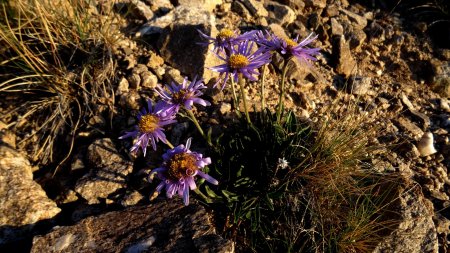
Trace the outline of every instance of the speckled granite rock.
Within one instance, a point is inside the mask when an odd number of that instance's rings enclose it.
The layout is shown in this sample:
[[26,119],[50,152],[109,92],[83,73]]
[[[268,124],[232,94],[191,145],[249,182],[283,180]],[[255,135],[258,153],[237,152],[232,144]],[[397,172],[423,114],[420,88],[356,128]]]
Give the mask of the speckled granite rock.
[[398,225],[397,229],[392,232],[384,241],[377,246],[373,253],[391,252],[402,253],[438,253],[438,243],[436,227],[433,222],[434,209],[432,203],[423,196],[419,185],[410,185],[401,194],[396,203],[397,212],[401,217],[401,221]]
[[209,217],[204,208],[199,205],[194,204],[184,207],[179,199],[175,199],[153,204],[149,206],[138,206],[119,211],[112,212],[82,220],[76,225],[56,228],[46,235],[34,238],[31,252],[128,252],[156,252],[160,253],[167,252],[234,252],[234,246],[232,242],[224,239],[216,234]]
[[95,140],[88,148],[87,157],[91,171],[78,180],[75,187],[75,191],[80,194],[83,198],[87,200],[89,204],[99,204],[101,199],[106,199],[109,195],[126,186],[126,179],[133,169],[132,163],[124,158],[119,154],[110,138]]
[[15,150],[4,145],[0,145],[0,245],[18,240],[33,228],[33,225],[39,221],[50,219],[57,215],[60,211],[56,204],[51,200],[47,196],[39,184],[33,181],[33,169],[28,160]]

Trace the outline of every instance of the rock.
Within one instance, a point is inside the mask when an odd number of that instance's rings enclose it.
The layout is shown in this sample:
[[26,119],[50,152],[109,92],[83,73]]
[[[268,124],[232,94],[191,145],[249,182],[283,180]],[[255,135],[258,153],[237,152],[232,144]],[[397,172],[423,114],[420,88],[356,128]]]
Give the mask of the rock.
[[363,44],[367,37],[366,33],[363,30],[359,29],[355,29],[350,35],[349,44],[350,42],[350,49],[355,49],[355,50],[359,49],[362,44]]
[[434,92],[438,93],[441,97],[448,98],[450,98],[450,77],[443,76],[435,79],[435,80],[432,87]]
[[233,1],[231,8],[232,11],[236,13],[245,20],[249,20],[253,17],[252,16],[250,12],[244,5],[244,4],[238,1]]
[[404,117],[401,117],[396,120],[394,120],[394,123],[399,127],[405,131],[409,132],[410,133],[415,137],[413,138],[418,138],[424,135],[423,131],[412,122],[408,119]]
[[253,16],[254,15],[261,17],[266,17],[269,15],[267,10],[264,7],[263,3],[259,1],[255,0],[241,0],[241,1],[250,12]]
[[450,113],[450,106],[448,100],[445,98],[440,98],[439,101],[439,105],[440,109],[448,113]]
[[139,93],[135,90],[131,90],[127,93],[125,93],[120,96],[119,104],[123,109],[132,110],[138,110],[140,109],[140,105],[139,103],[140,97]]
[[203,207],[197,204],[191,204],[187,206],[183,206],[180,199],[159,202],[148,206],[134,206],[121,211],[110,212],[102,215],[89,217],[72,226],[58,227],[46,235],[36,236],[33,240],[31,252],[139,252],[211,252],[230,253],[234,252],[234,244],[216,234],[210,216]]
[[417,110],[415,108],[407,96],[403,91],[400,96],[400,98],[402,102],[409,110],[409,111],[413,111]]
[[133,171],[133,163],[123,158],[116,149],[112,141],[108,138],[95,140],[88,148],[87,159],[92,169],[89,173],[85,175],[76,182],[75,191],[80,194],[83,198],[87,200],[89,204],[95,204],[100,203],[100,199],[106,199],[111,194],[122,188],[126,187],[126,182],[127,176]]
[[397,153],[400,153],[405,157],[410,159],[411,160],[418,158],[420,156],[420,152],[419,152],[417,147],[414,144],[407,141],[406,141],[400,145],[398,149],[399,152]]
[[337,6],[333,4],[334,5],[329,5],[325,8],[324,12],[324,16],[327,17],[334,17],[339,15],[339,10],[338,6]]
[[156,13],[161,14],[165,14],[167,13],[174,8],[170,0],[145,0],[146,3],[149,4],[151,10]]
[[164,59],[158,55],[154,52],[150,52],[150,56],[148,62],[147,61],[147,66],[154,71],[156,71],[157,68],[162,66],[164,63]]
[[129,78],[130,84],[133,84],[130,86],[136,88],[134,89],[139,89],[141,85],[142,86],[148,88],[155,88],[158,82],[158,78],[152,73],[148,70],[147,66],[143,64],[139,64],[134,68],[133,68],[131,77]]
[[308,28],[310,28],[312,30],[317,30],[321,24],[321,19],[319,15],[319,13],[315,12],[313,13],[311,13],[308,18],[307,23]]
[[183,5],[188,7],[201,8],[211,12],[215,9],[217,5],[221,5],[222,4],[222,0],[175,0],[178,4],[179,5]]
[[148,69],[146,65],[142,64],[138,64],[133,68],[132,72],[133,74],[137,74],[139,75],[143,73],[144,72],[148,71]]
[[419,141],[417,146],[421,156],[428,156],[437,152],[437,151],[434,147],[433,138],[433,134],[430,132],[426,132]]
[[141,81],[141,78],[139,74],[133,73],[127,78],[129,84],[132,89],[139,90]]
[[[144,24],[136,34],[136,37],[142,37],[147,35],[158,34],[162,33],[164,29],[165,28],[171,24],[177,19],[179,18],[178,16],[180,13],[174,9],[165,15],[163,16],[150,21]],[[185,7],[180,7],[181,9]]]
[[349,77],[356,69],[356,62],[351,54],[350,50],[349,45],[345,40],[344,36],[339,36],[334,40],[333,47],[333,54],[336,60],[336,72],[345,76],[345,77]]
[[275,24],[269,24],[269,29],[277,36],[281,38],[288,38],[287,33],[286,35],[285,30],[281,25],[273,23]]
[[321,9],[325,8],[327,4],[327,1],[325,0],[305,0],[304,3],[305,1],[305,6],[308,7],[315,7]]
[[354,22],[352,24],[357,28],[362,29],[366,27],[368,22],[366,18],[357,14],[352,12],[345,9],[341,9],[340,11],[346,15],[347,15],[350,20]]
[[5,144],[14,149],[15,147],[16,149],[16,136],[13,131],[9,130],[7,124],[6,124],[0,120],[0,145]]
[[436,213],[434,219],[436,225],[436,229],[438,234],[442,234],[445,233],[446,235],[450,234],[450,220],[446,218],[446,217],[439,213]]
[[197,30],[198,29],[205,33],[214,37],[216,34],[214,15],[204,10],[197,8],[191,8],[183,6],[178,6],[173,11],[177,18],[168,26],[160,37],[157,43],[161,54],[167,63],[173,67],[179,69],[183,74],[187,74],[191,80],[194,76],[203,77],[206,83],[213,77],[217,77],[218,73],[205,68],[222,64],[216,56],[212,52],[213,45],[211,44],[208,46],[197,44],[203,40]]
[[155,16],[153,12],[151,9],[149,9],[151,8],[141,1],[137,0],[128,0],[124,2],[121,2],[127,4],[129,10],[131,10],[135,17],[142,19],[146,21],[151,19]]
[[222,102],[220,105],[219,111],[222,115],[226,115],[227,113],[231,112],[231,109],[232,107],[230,103]]
[[156,75],[155,75],[149,71],[147,71],[141,74],[141,85],[144,87],[152,89],[156,87],[158,83],[158,79]]
[[33,181],[33,169],[28,160],[17,151],[3,144],[0,144],[0,245],[13,242],[21,239],[29,234],[31,230],[38,222],[50,219],[54,217],[61,211],[53,201],[48,198],[45,192],[40,185]]
[[126,194],[122,200],[121,200],[120,204],[125,207],[127,207],[135,205],[145,197],[137,191],[133,191],[131,192]]
[[184,79],[181,75],[180,71],[174,68],[169,67],[167,68],[163,77],[165,84],[170,84],[173,82],[180,84],[182,83]]
[[119,96],[120,95],[124,93],[127,93],[129,90],[129,83],[127,79],[123,77],[122,77],[120,81],[119,82],[118,87],[116,92]]
[[372,85],[371,86],[372,81],[371,77],[368,77],[356,76],[352,78],[351,79],[351,93],[357,95],[364,95],[368,93]]
[[401,220],[397,228],[380,243],[373,251],[373,253],[391,252],[406,253],[418,253],[429,252],[438,253],[438,243],[436,229],[432,218],[434,214],[434,211],[432,203],[424,197],[419,187],[411,184],[401,192],[394,204],[397,208],[395,213],[399,215]]
[[331,21],[331,34],[334,35],[344,35],[344,30],[342,25],[338,22],[336,18],[331,18],[330,23]]
[[305,8],[305,4],[304,1],[292,0],[279,0],[277,1],[288,6],[292,9],[297,13],[302,13],[303,9]]
[[411,111],[410,112],[413,117],[416,123],[418,121],[422,126],[422,128],[423,130],[428,129],[429,125],[430,127],[431,122],[430,118],[425,114],[421,112],[415,110]]
[[271,1],[267,3],[266,7],[269,12],[269,18],[273,20],[273,22],[277,23],[283,26],[294,22],[296,18],[296,15],[294,11],[290,8],[288,6]]

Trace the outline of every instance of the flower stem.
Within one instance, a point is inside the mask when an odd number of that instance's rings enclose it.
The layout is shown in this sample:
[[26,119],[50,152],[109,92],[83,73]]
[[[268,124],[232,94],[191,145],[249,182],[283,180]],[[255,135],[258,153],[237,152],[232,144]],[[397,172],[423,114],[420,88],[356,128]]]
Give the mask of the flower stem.
[[244,81],[241,75],[239,73],[238,82],[240,86],[241,96],[243,101],[244,109],[244,110],[246,117],[248,123],[251,124],[251,121],[249,116],[247,104],[246,99],[244,85]]
[[212,203],[211,199],[209,198],[205,195],[197,188],[194,190],[195,193],[201,197],[208,203]]
[[232,77],[231,75],[231,86],[234,102],[234,106],[237,110],[238,112],[239,110],[239,103],[236,92],[234,85],[235,86],[233,75]]
[[261,111],[264,111],[265,107],[265,76],[267,65],[264,65],[262,69],[261,84]]
[[277,122],[280,123],[281,113],[281,109],[282,111],[284,97],[285,91],[285,83],[287,68],[290,58],[286,59],[285,59],[282,71],[282,77],[280,89],[279,104],[278,102],[277,115],[276,113],[277,118]]
[[204,139],[207,141],[208,145],[212,146],[212,143],[209,137],[206,135],[205,134],[199,123],[194,114],[192,111],[185,108],[185,111],[188,113],[189,117],[196,127]]
[[172,150],[174,147],[169,140],[166,140],[165,144],[166,143]]

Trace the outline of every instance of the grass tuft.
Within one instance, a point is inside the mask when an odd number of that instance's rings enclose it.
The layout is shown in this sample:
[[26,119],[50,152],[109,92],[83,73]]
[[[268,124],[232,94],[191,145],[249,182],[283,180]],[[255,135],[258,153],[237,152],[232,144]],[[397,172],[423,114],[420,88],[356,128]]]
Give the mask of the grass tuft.
[[[100,15],[92,4],[87,1],[79,0],[11,0],[0,2],[0,70],[0,93],[3,99],[7,99],[13,103],[12,109],[6,112],[1,118],[13,123],[17,133],[21,133],[19,146],[26,148],[32,160],[47,164],[57,161],[62,162],[70,154],[78,130],[89,118],[97,113],[96,103],[111,107],[114,102],[113,92],[110,81],[114,76],[115,65],[112,56],[112,47],[115,42],[114,22]],[[56,152],[58,143],[69,146],[69,152]]]
[[[378,127],[354,108],[350,106],[342,112],[331,107],[320,122],[300,122],[292,112],[283,115],[284,122],[279,125],[275,116],[268,111],[256,113],[256,120],[253,125],[242,124],[231,128],[216,142],[216,153],[213,157],[215,162],[211,168],[211,174],[222,179],[218,188],[203,187],[209,198],[213,198],[218,215],[226,221],[222,226],[225,235],[243,245],[242,251],[273,252],[370,252],[397,224],[396,216],[392,215],[391,206],[398,190],[397,180],[395,176],[376,173],[370,166],[370,155],[381,152],[381,148],[370,141],[377,136]],[[278,162],[281,157],[289,162],[286,169]]]

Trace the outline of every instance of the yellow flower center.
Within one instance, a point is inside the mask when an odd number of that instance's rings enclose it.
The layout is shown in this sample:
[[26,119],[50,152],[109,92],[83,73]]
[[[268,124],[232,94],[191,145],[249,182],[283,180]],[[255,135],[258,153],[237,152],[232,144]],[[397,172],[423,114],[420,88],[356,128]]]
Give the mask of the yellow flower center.
[[225,29],[227,28],[223,29],[222,29],[217,36],[218,39],[223,40],[229,39],[234,37],[235,35],[233,31],[229,29]]
[[168,178],[175,181],[178,181],[179,179],[194,175],[194,174],[198,169],[194,155],[186,153],[180,153],[175,155],[169,160],[167,164],[168,172]]
[[139,130],[144,133],[148,133],[153,132],[159,127],[159,119],[157,116],[148,114],[149,115],[143,115],[141,118],[141,119],[138,124]]
[[287,39],[289,38],[283,40],[287,43],[288,47],[294,47],[298,45],[298,43],[291,39]]
[[249,61],[247,57],[243,55],[239,54],[234,54],[230,56],[228,64],[229,64],[229,68],[230,67],[233,69],[237,69],[242,68],[248,65],[249,63]]

